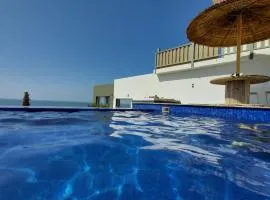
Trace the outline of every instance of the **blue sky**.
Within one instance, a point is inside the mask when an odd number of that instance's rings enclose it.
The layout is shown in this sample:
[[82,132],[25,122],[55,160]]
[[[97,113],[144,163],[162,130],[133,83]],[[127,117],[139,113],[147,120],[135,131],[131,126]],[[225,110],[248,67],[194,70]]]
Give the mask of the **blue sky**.
[[187,42],[186,31],[189,22],[201,11],[211,4],[211,0],[22,0],[1,0],[0,6],[0,98],[22,98],[24,91],[29,91],[32,99],[83,101],[90,101],[92,94],[92,86],[96,84],[113,82],[113,79],[152,72],[154,65],[154,55],[157,49],[173,47]]

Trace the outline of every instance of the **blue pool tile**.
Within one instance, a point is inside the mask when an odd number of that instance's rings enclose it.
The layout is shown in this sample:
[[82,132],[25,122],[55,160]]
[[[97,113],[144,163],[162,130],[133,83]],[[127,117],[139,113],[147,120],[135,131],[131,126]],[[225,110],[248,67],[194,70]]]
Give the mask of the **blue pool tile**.
[[181,115],[186,114],[197,115],[201,115],[205,116],[222,118],[234,120],[246,120],[251,121],[270,122],[270,109],[268,108],[262,108],[256,107],[252,108],[248,107],[239,107],[213,106],[185,105],[163,104],[158,104],[138,103],[134,103],[133,106],[136,109],[142,109],[140,110],[147,109],[151,109],[155,111],[156,112],[161,113],[162,111],[162,107],[169,107],[170,109],[170,114]]

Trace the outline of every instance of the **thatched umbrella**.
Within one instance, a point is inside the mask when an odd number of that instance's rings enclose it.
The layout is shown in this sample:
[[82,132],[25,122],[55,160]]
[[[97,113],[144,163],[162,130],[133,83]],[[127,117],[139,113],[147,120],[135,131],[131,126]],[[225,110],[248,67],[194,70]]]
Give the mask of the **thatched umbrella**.
[[238,78],[240,74],[240,63],[241,45],[268,39],[270,38],[270,0],[212,0],[215,4],[201,13],[192,21],[187,30],[187,35],[190,40],[198,44],[215,47],[222,47],[237,46],[237,55],[236,74]]
[[246,44],[268,39],[270,38],[270,0],[216,0],[213,2],[220,2],[222,3],[217,3],[204,11],[200,14],[192,21],[187,30],[187,35],[190,40],[203,45],[217,47],[228,47],[237,45],[237,63],[236,74],[240,75],[240,60],[241,44]]

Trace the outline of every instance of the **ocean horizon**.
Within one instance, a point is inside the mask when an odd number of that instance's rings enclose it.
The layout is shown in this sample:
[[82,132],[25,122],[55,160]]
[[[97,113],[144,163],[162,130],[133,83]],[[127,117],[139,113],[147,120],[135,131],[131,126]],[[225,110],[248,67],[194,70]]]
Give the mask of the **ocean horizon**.
[[[89,102],[85,102],[67,101],[63,101],[45,100],[30,100],[30,106],[45,106],[62,107],[89,107],[87,106],[91,103]],[[22,100],[16,99],[10,99],[0,98],[0,106],[21,106],[21,104]]]

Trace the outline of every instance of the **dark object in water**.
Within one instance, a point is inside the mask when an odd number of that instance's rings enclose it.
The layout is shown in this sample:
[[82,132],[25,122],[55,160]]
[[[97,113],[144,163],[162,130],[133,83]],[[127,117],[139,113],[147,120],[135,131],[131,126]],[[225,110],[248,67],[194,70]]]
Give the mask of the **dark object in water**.
[[28,92],[24,92],[24,97],[22,101],[22,106],[30,106],[30,100],[29,93]]

